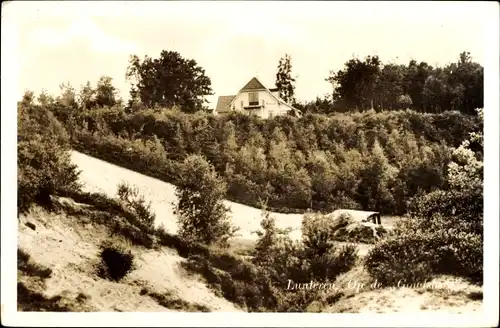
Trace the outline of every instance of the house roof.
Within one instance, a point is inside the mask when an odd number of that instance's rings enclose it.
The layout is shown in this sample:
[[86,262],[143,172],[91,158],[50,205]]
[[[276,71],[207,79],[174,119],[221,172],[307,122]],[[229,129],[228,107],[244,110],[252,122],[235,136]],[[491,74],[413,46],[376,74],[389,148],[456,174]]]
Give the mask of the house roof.
[[[286,103],[284,100],[272,93],[278,91],[278,88],[274,88],[270,89],[266,88],[255,76],[238,92],[242,92],[256,90],[263,90],[267,91],[280,103],[290,107],[293,110],[300,114],[300,111],[299,111],[291,105]],[[229,112],[233,100],[235,99],[236,95],[232,95],[230,96],[219,96],[216,108],[216,113],[222,113]]]
[[267,90],[267,88],[255,77],[253,77],[240,91],[260,90]]
[[378,212],[366,211],[355,210],[345,209],[339,209],[329,214],[335,218],[339,217],[343,214],[347,214],[351,216],[355,221],[363,222],[364,221],[368,221],[372,215],[380,215],[380,213]]
[[231,95],[227,96],[219,96],[216,108],[216,112],[218,113],[222,113],[230,111],[229,110],[229,106],[232,100],[234,99],[235,95]]

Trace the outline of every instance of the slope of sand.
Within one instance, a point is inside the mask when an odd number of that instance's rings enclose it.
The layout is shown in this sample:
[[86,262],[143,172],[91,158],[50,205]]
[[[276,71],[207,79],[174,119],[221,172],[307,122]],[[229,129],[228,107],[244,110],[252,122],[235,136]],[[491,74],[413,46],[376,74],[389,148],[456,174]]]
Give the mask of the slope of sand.
[[436,277],[422,285],[405,286],[404,283],[390,287],[382,288],[373,285],[368,274],[360,263],[351,270],[337,277],[335,284],[336,291],[342,291],[343,295],[336,303],[325,309],[325,312],[336,313],[411,313],[432,312],[461,314],[466,313],[479,313],[483,311],[482,292],[482,287],[470,283],[462,279],[444,275]]
[[[167,231],[174,234],[177,232],[177,225],[173,210],[173,203],[178,199],[175,195],[175,186],[165,182],[81,153],[76,151],[71,151],[71,159],[81,172],[80,179],[86,191],[104,193],[111,197],[117,197],[117,187],[122,181],[137,187],[151,205],[157,217],[157,225],[163,224]],[[230,210],[230,216],[234,225],[240,228],[234,241],[240,243],[256,240],[258,236],[253,232],[261,229],[260,224],[262,217],[262,210],[230,201],[224,201]],[[297,240],[301,238],[301,232],[302,214],[288,214],[269,212],[275,218],[277,227],[282,229],[291,228],[290,238]],[[358,254],[364,257],[372,245],[358,243]]]
[[[42,290],[46,297],[60,295],[84,293],[88,298],[88,306],[94,311],[175,311],[160,305],[151,297],[140,292],[145,288],[160,294],[169,293],[187,303],[202,305],[213,311],[231,312],[240,310],[234,304],[214,294],[201,279],[187,274],[180,264],[185,260],[169,249],[155,250],[132,247],[139,267],[119,282],[112,282],[96,276],[94,265],[98,260],[98,244],[110,238],[107,232],[94,224],[60,214],[49,214],[44,211],[35,209],[19,218],[18,245],[30,255],[33,261],[52,269],[52,274],[45,282],[45,286]],[[482,301],[470,298],[469,293],[481,294],[481,288],[461,281],[453,291],[442,289],[380,289],[356,291],[348,285],[365,281],[369,278],[359,264],[349,272],[339,277],[336,284],[343,286],[344,296],[325,311],[330,312],[352,312],[356,313],[441,311],[458,313],[482,311]],[[80,178],[88,191],[103,192],[112,197],[116,196],[117,186],[122,180],[137,186],[151,204],[159,220],[170,232],[175,233],[177,229],[172,204],[176,199],[172,185],[105,162],[77,152],[72,152],[72,159],[82,172]],[[241,238],[255,241],[256,235],[251,232],[260,228],[261,210],[231,202],[226,202],[231,209],[233,223],[241,228]],[[293,228],[292,237],[299,238],[302,215],[272,213],[280,228]],[[367,252],[369,245],[360,245],[360,256]],[[30,285],[29,276],[23,276],[19,280]],[[36,226],[35,231],[25,225],[28,221]]]
[[[168,232],[173,233],[177,233],[177,227],[172,204],[176,200],[175,191],[175,186],[157,179],[123,168],[78,152],[74,151],[71,153],[73,163],[77,165],[81,171],[80,179],[84,184],[84,190],[95,192],[102,192],[112,197],[116,197],[118,183],[125,181],[132,185],[135,185],[144,196],[146,200],[151,202],[153,208],[157,214],[157,224],[162,223]],[[240,238],[255,240],[258,236],[251,231],[260,230],[261,214],[261,210],[256,208],[251,207],[228,201],[225,201],[226,205],[230,208],[233,224],[240,227]],[[300,238],[300,230],[303,214],[291,214],[271,213],[276,219],[276,223],[279,228],[291,228],[293,232],[289,235],[293,238]]]
[[[76,218],[60,214],[51,214],[36,208],[26,215],[21,215],[19,221],[18,246],[30,255],[32,260],[36,263],[52,269],[52,274],[45,282],[45,287],[40,291],[48,298],[58,295],[75,295],[82,293],[88,296],[88,305],[95,311],[151,312],[172,311],[160,305],[148,295],[141,295],[141,290],[145,288],[160,294],[171,293],[176,298],[190,303],[203,305],[212,311],[230,312],[239,311],[232,303],[215,295],[202,281],[188,275],[179,264],[184,260],[174,252],[164,248],[160,250],[148,250],[143,248],[131,247],[135,256],[137,268],[119,282],[109,281],[96,275],[95,265],[99,260],[99,243],[111,239],[105,230],[90,223],[83,223]],[[35,224],[35,230],[26,226],[26,221]],[[29,284],[29,277],[21,277],[21,281]]]

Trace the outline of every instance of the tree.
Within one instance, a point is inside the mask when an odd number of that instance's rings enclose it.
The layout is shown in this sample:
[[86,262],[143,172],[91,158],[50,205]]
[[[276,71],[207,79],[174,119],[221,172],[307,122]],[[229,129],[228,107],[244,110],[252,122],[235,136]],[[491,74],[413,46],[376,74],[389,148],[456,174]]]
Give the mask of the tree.
[[365,160],[366,164],[360,175],[361,179],[360,183],[357,189],[356,199],[362,206],[365,210],[385,211],[390,212],[393,208],[393,197],[390,192],[390,186],[397,174],[397,169],[390,164],[378,140],[375,140],[371,153]]
[[179,235],[185,239],[209,245],[216,243],[226,247],[228,239],[233,236],[236,230],[230,223],[230,219],[227,214],[229,210],[223,203],[227,188],[222,178],[217,175],[213,166],[200,155],[190,155],[184,160],[180,176],[179,182],[176,187],[176,195],[178,199],[176,207],[176,213],[178,217],[179,227]]
[[376,108],[393,110],[395,109],[399,109],[399,97],[404,94],[403,84],[406,67],[404,65],[386,64],[381,70],[376,79],[376,89],[377,99],[375,104]]
[[450,87],[452,91],[452,103],[456,109],[467,114],[476,114],[475,108],[482,108],[484,105],[484,95],[483,91],[484,87],[484,69],[480,64],[473,62],[469,52],[462,52],[457,63],[453,63],[447,66],[446,70],[448,75]]
[[433,112],[438,113],[452,108],[452,89],[448,81],[447,71],[441,68],[437,68],[426,78],[422,92],[422,104],[425,110],[429,110]]
[[53,104],[55,100],[54,99],[51,95],[50,96],[44,88],[41,93],[38,97],[37,99],[38,103],[42,106],[49,106]]
[[285,102],[290,103],[294,103],[295,101],[294,94],[295,88],[294,84],[295,80],[291,75],[292,64],[291,63],[291,57],[287,54],[285,54],[285,57],[280,58],[278,69],[276,76],[276,86],[278,89],[280,98],[282,98]]
[[33,104],[35,99],[34,92],[30,90],[25,90],[25,91],[22,98],[20,103],[25,106],[28,106]]
[[95,89],[93,89],[90,83],[90,81],[88,81],[85,86],[82,87],[78,96],[78,98],[79,106],[83,109],[88,109],[95,108],[96,106],[96,102],[95,97],[96,93]]
[[[484,144],[482,131],[471,133],[470,138],[466,140],[457,148],[453,150],[453,161],[448,164],[448,182],[451,189],[467,192],[466,191],[474,192],[480,189],[482,193],[484,179],[483,174],[484,170],[483,166],[482,153]],[[471,143],[476,143],[481,149],[478,156],[471,148]],[[476,109],[476,111],[481,120],[484,118],[483,109]]]
[[114,106],[118,103],[117,96],[118,92],[116,88],[112,84],[112,78],[107,76],[102,76],[97,83],[97,86],[95,92],[95,97],[96,105],[100,107],[110,107]]
[[136,55],[131,56],[126,75],[128,79],[135,80],[135,84],[132,88],[131,93],[132,98],[137,91],[140,100],[144,106],[149,107],[160,106],[169,108],[175,106],[180,107],[182,111],[192,113],[204,109],[206,101],[205,96],[212,95],[211,82],[210,78],[205,75],[205,70],[197,64],[196,60],[183,58],[178,52],[163,50],[157,60],[146,56],[142,62]]
[[72,85],[68,82],[66,83],[61,83],[60,87],[62,94],[57,99],[58,102],[64,105],[72,108],[76,108],[78,104],[77,105],[76,95],[76,91]]
[[372,108],[374,104],[377,78],[380,72],[381,61],[378,56],[367,56],[364,61],[354,58],[345,63],[345,68],[335,73],[332,70],[329,77],[325,80],[332,84],[333,90],[333,96],[336,101],[340,100],[344,102],[346,106],[362,110]]
[[423,108],[422,92],[423,92],[425,82],[427,78],[433,71],[433,67],[428,65],[426,62],[420,62],[418,65],[416,60],[411,60],[407,67],[405,74],[404,81],[404,88],[406,93],[411,97],[413,109],[422,110]]

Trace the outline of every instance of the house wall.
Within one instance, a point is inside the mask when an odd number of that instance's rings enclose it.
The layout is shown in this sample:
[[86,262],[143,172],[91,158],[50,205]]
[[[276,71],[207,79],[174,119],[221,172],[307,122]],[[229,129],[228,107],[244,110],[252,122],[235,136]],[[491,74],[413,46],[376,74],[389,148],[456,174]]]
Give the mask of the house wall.
[[234,105],[234,110],[249,114],[253,114],[258,116],[262,118],[269,118],[272,113],[272,116],[286,115],[287,111],[291,109],[288,105],[280,103],[268,92],[263,90],[264,91],[254,91],[259,93],[258,94],[259,103],[261,106],[264,100],[264,107],[256,110],[249,110],[242,108],[249,105],[249,92],[242,92],[237,95],[233,101],[231,107],[231,111]]

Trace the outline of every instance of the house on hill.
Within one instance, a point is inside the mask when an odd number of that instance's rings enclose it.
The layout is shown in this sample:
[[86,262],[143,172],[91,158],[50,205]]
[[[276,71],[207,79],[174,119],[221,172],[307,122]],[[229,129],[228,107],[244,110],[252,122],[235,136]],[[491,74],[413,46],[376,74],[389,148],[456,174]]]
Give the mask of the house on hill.
[[279,97],[278,89],[268,89],[254,76],[236,95],[224,96],[219,96],[215,112],[216,115],[226,115],[231,112],[241,112],[250,115],[254,115],[263,118],[270,118],[281,115],[287,115],[290,111],[294,112],[297,116],[301,114],[299,110],[288,104]]

